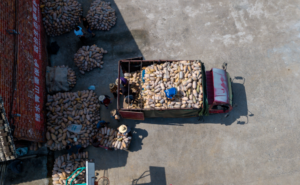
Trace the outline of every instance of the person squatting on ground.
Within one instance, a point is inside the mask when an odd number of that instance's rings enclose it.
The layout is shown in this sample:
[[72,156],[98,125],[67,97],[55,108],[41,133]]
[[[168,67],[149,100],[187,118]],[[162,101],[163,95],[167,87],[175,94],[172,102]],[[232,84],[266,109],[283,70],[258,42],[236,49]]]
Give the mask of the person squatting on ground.
[[91,27],[90,27],[88,22],[86,18],[84,17],[82,17],[83,25],[86,29],[88,33],[92,34],[92,37],[95,37],[95,35],[92,31]]
[[75,154],[77,154],[77,153],[82,151],[82,147],[79,143],[78,145],[68,144],[66,148],[70,156],[71,155],[74,153]]
[[107,95],[100,95],[99,98],[100,103],[105,105],[105,106],[108,110],[108,106],[111,102],[111,98]]

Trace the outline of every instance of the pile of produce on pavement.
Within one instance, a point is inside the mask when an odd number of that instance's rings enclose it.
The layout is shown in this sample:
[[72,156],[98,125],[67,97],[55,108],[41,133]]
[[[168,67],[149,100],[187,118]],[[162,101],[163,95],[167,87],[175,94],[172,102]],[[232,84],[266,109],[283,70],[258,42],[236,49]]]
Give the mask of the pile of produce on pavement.
[[74,61],[76,66],[79,67],[80,72],[84,75],[85,71],[91,71],[92,69],[97,67],[102,68],[104,63],[101,59],[103,58],[103,54],[107,53],[107,51],[102,48],[97,47],[96,45],[91,45],[93,46],[84,46],[80,48],[74,56]]
[[[90,140],[91,136],[95,135],[96,131],[96,125],[100,119],[100,107],[97,96],[94,91],[90,90],[85,90],[85,91],[58,93],[52,96],[48,94],[47,99],[46,108],[48,112],[47,115],[47,133],[46,131],[47,146],[52,150],[60,150],[65,149],[68,143],[76,144],[80,144],[84,147],[90,146]],[[67,128],[75,125],[81,125],[82,127],[79,133],[72,132]]]
[[105,126],[103,127],[101,127],[98,132],[95,136],[98,139],[100,146],[111,148],[113,148],[116,150],[118,149],[123,150],[127,150],[130,144],[131,140],[131,136],[128,136],[128,133],[122,133],[119,131],[118,131],[120,127],[116,130],[112,128]]
[[[202,62],[194,60],[196,61],[190,61],[168,62],[160,64],[155,64],[142,68],[146,71],[143,78],[142,87],[142,91],[141,96],[143,99],[143,109],[175,109],[194,108],[198,109],[202,106],[203,102],[202,71],[201,73]],[[176,94],[173,99],[167,98],[166,93],[172,91]],[[127,78],[134,78],[134,74],[130,73],[126,73],[123,75]],[[134,105],[129,105],[128,108],[135,108]]]
[[77,2],[79,1],[73,0],[42,0],[41,3],[41,10],[43,18],[43,22],[47,35],[52,36],[56,36],[72,31],[79,23],[79,19],[82,15],[82,9],[81,4]]
[[91,5],[86,17],[88,22],[92,29],[101,30],[108,30],[113,26],[116,24],[116,20],[117,18],[115,12],[115,10],[110,7],[110,2],[106,2],[99,0],[95,0]]
[[131,139],[132,139],[130,135],[129,137],[127,132],[126,134],[119,132],[118,132],[114,142],[112,143],[114,148],[115,148],[115,150],[119,149],[120,150],[128,150],[128,149],[130,145]]
[[1,126],[0,133],[0,161],[5,161],[12,160],[16,159],[17,155],[16,156],[16,151],[12,135],[12,131],[10,127],[9,123],[7,119],[3,101],[1,95],[0,97],[0,128]]
[[99,141],[101,146],[107,147],[109,148],[113,148],[113,141],[114,143],[116,136],[117,138],[117,133],[118,133],[116,129],[115,131],[115,129],[105,126],[101,128],[100,128],[97,134],[95,135],[98,140]]
[[[78,168],[82,167],[86,167],[86,161],[88,161],[88,151],[80,153],[74,154],[74,153],[70,155],[68,154],[60,156],[56,158],[54,164],[52,174],[53,185],[65,185],[66,183],[67,178],[72,175],[70,179],[68,181],[68,185],[71,181],[80,171],[75,172],[77,173],[72,174]],[[74,180],[72,184],[77,184],[86,183],[86,170],[83,170]]]

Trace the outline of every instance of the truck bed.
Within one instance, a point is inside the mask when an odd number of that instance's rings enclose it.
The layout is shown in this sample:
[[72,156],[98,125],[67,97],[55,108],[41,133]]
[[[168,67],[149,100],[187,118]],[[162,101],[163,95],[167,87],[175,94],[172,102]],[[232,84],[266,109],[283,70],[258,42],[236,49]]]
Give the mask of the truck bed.
[[[144,115],[144,117],[195,117],[201,115],[202,115],[203,109],[203,105],[199,109],[193,108],[182,108],[178,109],[174,108],[167,109],[167,108],[162,109],[158,109],[152,108],[146,109],[141,106],[141,108],[133,109],[132,108],[128,109],[128,104],[126,104],[124,99],[122,95],[118,95],[118,103],[117,107],[119,112],[123,118],[134,119],[134,115],[129,112],[138,114],[140,113]],[[182,60],[142,60],[138,59],[140,60],[123,60],[119,61],[119,78],[124,75],[121,75],[121,69],[123,74],[125,73],[129,73],[142,70],[142,67],[149,66],[155,63],[159,63],[157,64],[168,62],[178,62]],[[203,62],[202,64],[202,68],[201,70],[203,75],[205,76],[205,72],[204,74],[205,68]],[[206,84],[204,78],[202,78],[202,83],[205,88]],[[118,89],[120,88],[121,84],[118,84]],[[205,89],[204,88],[203,91],[205,95],[206,93]],[[130,118],[129,116],[127,117],[130,113]]]

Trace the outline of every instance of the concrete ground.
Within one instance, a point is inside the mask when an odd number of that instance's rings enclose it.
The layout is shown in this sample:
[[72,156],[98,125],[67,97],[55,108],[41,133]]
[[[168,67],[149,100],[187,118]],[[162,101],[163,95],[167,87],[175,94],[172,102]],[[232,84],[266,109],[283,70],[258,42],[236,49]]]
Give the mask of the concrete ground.
[[[142,56],[146,59],[201,59],[207,68],[220,67],[224,62],[228,62],[228,71],[233,79],[234,101],[237,105],[227,119],[222,115],[212,115],[199,122],[197,118],[183,119],[147,119],[143,121],[124,120],[120,122],[134,127],[132,144],[130,148],[131,152],[119,151],[107,151],[90,147],[90,157],[95,160],[98,177],[108,177],[111,185],[147,184],[162,185],[178,185],[187,184],[194,185],[243,184],[252,185],[297,184],[300,179],[300,128],[298,124],[300,117],[298,113],[300,86],[298,82],[300,69],[300,13],[299,2],[294,0],[280,1],[262,0],[250,1],[226,0],[222,1],[208,0],[200,1],[166,0],[161,1],[111,0],[112,6],[117,12],[118,22],[109,32],[95,31],[97,37],[88,39],[88,44],[95,44],[107,50],[108,54],[104,55],[104,70],[96,69],[84,75],[80,75],[76,86],[73,91],[86,89],[91,85],[95,85],[97,94],[109,94],[108,84],[115,81],[117,74],[117,64],[120,59]],[[75,69],[72,57],[81,45],[79,39],[72,33],[50,39],[58,43],[61,48],[58,54],[50,57],[52,65],[66,64]],[[102,119],[110,121],[113,128],[120,124],[109,118],[109,110],[116,108],[115,100],[108,110],[101,108]],[[85,16],[91,0],[82,0]]]

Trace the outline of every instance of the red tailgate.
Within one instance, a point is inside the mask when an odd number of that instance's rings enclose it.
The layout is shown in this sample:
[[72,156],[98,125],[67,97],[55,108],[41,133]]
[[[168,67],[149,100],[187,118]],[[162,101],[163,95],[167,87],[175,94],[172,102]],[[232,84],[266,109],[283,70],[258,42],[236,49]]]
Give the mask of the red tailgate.
[[126,111],[119,110],[119,112],[122,118],[129,119],[139,120],[143,120],[145,119],[144,114],[143,112]]

